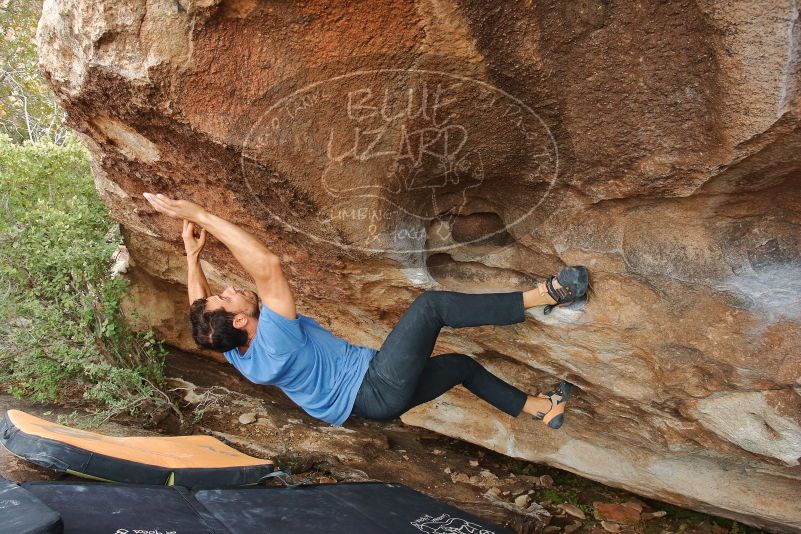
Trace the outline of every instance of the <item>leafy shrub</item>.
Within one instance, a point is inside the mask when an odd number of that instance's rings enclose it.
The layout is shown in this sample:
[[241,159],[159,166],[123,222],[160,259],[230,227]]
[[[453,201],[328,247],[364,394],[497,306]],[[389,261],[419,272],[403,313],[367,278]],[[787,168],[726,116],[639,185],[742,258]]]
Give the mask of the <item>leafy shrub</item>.
[[18,142],[25,140],[35,141],[49,139],[61,145],[69,136],[69,130],[65,123],[65,115],[49,87],[40,74],[35,39],[37,24],[42,11],[42,0],[0,1],[0,72],[0,133],[5,133]]
[[149,333],[136,333],[130,329],[120,310],[120,303],[126,291],[126,280],[110,277],[111,256],[120,242],[120,235],[108,231],[115,226],[94,189],[86,152],[74,138],[62,146],[47,142],[15,144],[6,136],[0,136],[0,379],[10,393],[40,401],[64,402],[82,396],[99,410],[99,417],[106,418],[122,412],[157,414],[172,406],[162,389],[165,350]]

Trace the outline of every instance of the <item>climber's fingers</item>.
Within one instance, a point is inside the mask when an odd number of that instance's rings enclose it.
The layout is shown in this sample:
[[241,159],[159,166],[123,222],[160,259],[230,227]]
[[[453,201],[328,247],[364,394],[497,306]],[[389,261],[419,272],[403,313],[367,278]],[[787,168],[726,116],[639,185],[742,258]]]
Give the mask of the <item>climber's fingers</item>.
[[170,206],[165,202],[166,197],[164,197],[161,195],[153,195],[149,193],[143,193],[143,195],[153,208],[157,210],[158,212],[163,213],[171,217],[177,217],[177,212]]
[[201,228],[197,231],[198,226],[194,223],[186,219],[183,219],[183,227],[182,236],[187,252],[195,253],[203,249],[206,241],[206,236],[207,234],[205,228]]
[[195,240],[195,233],[194,228],[194,224],[185,219],[183,219],[183,227],[182,236],[185,243],[189,243]]
[[201,229],[200,232],[194,232],[190,236],[193,243],[201,249],[205,243],[206,233],[205,229]]
[[144,196],[153,207],[159,212],[174,218],[181,218],[193,221],[204,211],[203,208],[192,202],[187,200],[177,199],[171,199],[161,194],[154,195],[150,193],[143,193]]
[[200,233],[196,229],[196,227],[194,223],[183,218],[183,228],[182,235],[185,240],[189,240],[190,239],[194,240],[200,237]]

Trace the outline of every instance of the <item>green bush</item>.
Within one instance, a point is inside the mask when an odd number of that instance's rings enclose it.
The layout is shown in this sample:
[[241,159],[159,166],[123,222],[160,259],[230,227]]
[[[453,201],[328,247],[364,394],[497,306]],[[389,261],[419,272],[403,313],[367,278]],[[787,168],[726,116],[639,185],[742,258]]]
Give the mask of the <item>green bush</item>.
[[106,418],[122,412],[140,412],[154,416],[173,406],[162,390],[165,349],[148,333],[135,333],[129,327],[119,309],[126,290],[126,280],[110,276],[111,256],[121,242],[118,233],[108,231],[116,226],[94,189],[86,152],[74,138],[62,146],[46,142],[18,144],[0,135],[0,379],[10,393],[40,401],[70,402],[80,395],[98,410],[99,417]]

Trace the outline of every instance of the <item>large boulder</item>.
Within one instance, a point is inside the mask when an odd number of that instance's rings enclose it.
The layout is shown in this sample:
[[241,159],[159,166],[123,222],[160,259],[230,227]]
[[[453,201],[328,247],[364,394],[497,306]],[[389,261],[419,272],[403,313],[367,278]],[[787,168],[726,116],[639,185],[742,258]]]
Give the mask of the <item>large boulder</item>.
[[[322,2],[46,0],[38,34],[42,68],[91,154],[98,191],[124,230],[139,313],[169,342],[190,350],[180,224],[151,211],[140,194],[148,189],[194,200],[257,235],[281,257],[301,310],[354,343],[378,346],[414,296],[426,288],[477,292],[522,290],[568,263],[590,267],[593,297],[586,303],[548,314],[532,308],[523,324],[443,331],[436,351],[468,353],[514,384],[535,394],[564,376],[580,387],[562,431],[551,431],[525,417],[511,419],[460,389],[407,413],[404,421],[646,495],[778,531],[801,530],[801,172],[800,27],[798,4],[790,0],[513,2],[447,1]],[[211,240],[203,259],[213,285],[248,284],[247,275],[219,242]]]

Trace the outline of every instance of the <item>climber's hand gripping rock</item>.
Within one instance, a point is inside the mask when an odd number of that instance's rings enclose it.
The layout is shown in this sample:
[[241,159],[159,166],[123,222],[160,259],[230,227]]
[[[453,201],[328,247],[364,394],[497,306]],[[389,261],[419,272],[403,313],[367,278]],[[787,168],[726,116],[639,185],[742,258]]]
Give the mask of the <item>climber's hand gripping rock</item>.
[[198,256],[205,244],[206,240],[206,230],[202,228],[198,233],[196,225],[192,222],[185,219],[184,218],[182,236],[187,256]]
[[171,199],[161,194],[144,193],[143,195],[155,210],[173,218],[185,219],[191,222],[197,223],[199,218],[206,211],[202,207],[188,200],[175,199]]

